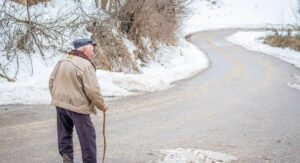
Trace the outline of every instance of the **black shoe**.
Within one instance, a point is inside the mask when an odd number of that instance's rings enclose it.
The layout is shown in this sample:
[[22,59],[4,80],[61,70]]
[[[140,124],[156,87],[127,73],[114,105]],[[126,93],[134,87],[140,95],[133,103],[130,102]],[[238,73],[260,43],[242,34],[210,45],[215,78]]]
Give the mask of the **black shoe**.
[[63,159],[63,163],[74,163],[73,160],[73,154],[62,154]]

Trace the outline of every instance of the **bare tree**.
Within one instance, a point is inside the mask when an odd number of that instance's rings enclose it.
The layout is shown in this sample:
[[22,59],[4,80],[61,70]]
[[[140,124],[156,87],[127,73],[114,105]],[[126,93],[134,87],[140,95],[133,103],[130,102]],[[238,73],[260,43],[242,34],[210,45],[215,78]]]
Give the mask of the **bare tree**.
[[[18,73],[20,53],[27,55],[31,65],[31,73],[33,73],[32,55],[39,55],[47,62],[45,51],[47,49],[52,49],[60,51],[67,51],[66,44],[76,35],[82,31],[92,33],[92,38],[97,41],[96,54],[94,60],[98,68],[112,71],[135,72],[139,72],[139,66],[136,60],[139,59],[144,63],[154,55],[160,43],[171,45],[175,45],[176,41],[176,31],[179,27],[180,21],[185,12],[185,5],[192,0],[100,0],[94,0],[97,7],[85,9],[81,5],[82,1],[78,0],[73,0],[79,2],[77,8],[72,8],[69,12],[64,12],[56,17],[50,17],[45,13],[29,6],[11,5],[11,0],[3,0],[0,4],[0,56],[6,57],[6,63],[0,63],[0,77],[5,78],[9,81],[14,81]],[[133,41],[136,47],[134,54],[129,53],[127,48],[124,44],[124,36]],[[11,62],[17,69],[14,74],[9,71],[9,66]]]
[[[5,54],[7,59],[7,63],[5,64],[2,63],[0,67],[0,77],[4,77],[9,81],[14,81],[10,79],[15,79],[18,73],[18,68],[13,76],[9,76],[7,72],[10,64],[14,64],[18,65],[19,56],[17,55],[20,53],[26,53],[30,61],[32,61],[31,57],[35,51],[36,48],[43,59],[44,59],[46,64],[44,49],[49,49],[49,48],[61,50],[64,46],[69,36],[67,34],[68,32],[72,32],[72,25],[76,19],[71,13],[66,13],[54,18],[49,18],[45,19],[45,13],[40,11],[32,10],[30,6],[12,5],[12,2],[5,0],[2,4],[0,12],[0,50],[1,54]],[[32,62],[30,63],[33,74],[33,67]]]

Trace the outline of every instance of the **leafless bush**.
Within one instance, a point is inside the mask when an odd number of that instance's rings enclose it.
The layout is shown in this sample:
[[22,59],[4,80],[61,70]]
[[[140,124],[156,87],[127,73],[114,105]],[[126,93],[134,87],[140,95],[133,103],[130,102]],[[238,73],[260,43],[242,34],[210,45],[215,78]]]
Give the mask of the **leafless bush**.
[[270,30],[272,30],[272,34],[271,34],[265,38],[264,39],[264,43],[275,47],[285,48],[289,48],[293,49],[297,51],[300,51],[300,33],[298,29],[297,31],[297,28],[293,27],[295,28],[286,28],[278,29],[274,28]]
[[123,37],[121,33],[116,32],[117,21],[107,12],[104,11],[97,8],[93,11],[86,11],[86,8],[81,7],[73,14],[81,17],[73,24],[75,27],[82,26],[86,26],[87,31],[89,31],[92,35],[92,39],[96,41],[97,45],[95,49],[95,54],[92,60],[93,60],[97,68],[110,71],[119,72],[127,72],[134,73],[139,71],[137,65],[129,52],[127,48],[124,44]]
[[140,1],[132,0],[126,0],[119,13],[118,14],[118,18],[121,22],[120,27],[120,31],[128,36],[129,39],[133,40],[136,45],[139,49],[136,54],[138,58],[145,62],[149,57],[151,53],[147,47],[147,43],[144,42],[142,38],[149,38],[151,45],[150,49],[157,50],[159,43],[163,43],[173,45],[176,43],[176,31],[179,26],[181,17],[185,11],[185,5],[190,1],[178,0],[138,0]]
[[[108,12],[109,16],[105,21],[94,21],[93,25],[90,25],[90,30],[95,40],[97,40],[98,44],[94,61],[102,69],[113,71],[138,72],[139,71],[137,63],[133,60],[138,59],[144,62],[147,62],[149,58],[153,58],[153,54],[158,48],[159,43],[163,43],[171,45],[175,45],[176,41],[176,31],[179,27],[180,19],[184,14],[186,10],[185,9],[186,4],[191,1],[177,0],[159,0],[155,1],[147,0],[136,1],[132,0],[124,0],[117,3],[117,7],[121,6],[121,8],[117,8],[111,12]],[[128,52],[127,48],[124,45],[122,38],[123,37],[122,33],[126,35],[131,40],[134,42],[137,48],[135,52],[135,56],[131,56]],[[111,32],[114,30],[118,30],[121,32]]]
[[300,52],[300,39],[299,35],[292,36],[290,35],[275,35],[277,34],[270,36],[266,37],[264,43],[268,44],[275,47],[286,48],[288,47],[295,50]]
[[[44,49],[48,49],[50,48],[55,49],[62,50],[64,44],[67,40],[66,30],[71,31],[69,28],[69,24],[73,22],[72,16],[69,14],[64,14],[54,18],[47,18],[45,13],[41,11],[37,10],[32,10],[31,7],[27,6],[18,5],[8,1],[9,0],[5,0],[1,5],[0,16],[0,52],[6,56],[8,63],[0,65],[0,76],[5,78],[11,81],[16,78],[18,70],[16,72],[15,77],[9,76],[6,73],[9,62],[16,62],[18,65],[18,57],[19,53],[24,53],[31,59],[32,55],[38,50],[38,54],[40,54],[45,61],[45,56]],[[33,73],[33,66],[31,62],[32,71]],[[47,64],[46,60],[44,64]]]
[[[129,0],[124,0],[117,3],[117,8],[115,8],[110,11],[106,11],[107,16],[103,20],[103,15],[98,17],[99,13],[87,13],[85,19],[84,23],[89,25],[88,29],[92,34],[93,39],[97,40],[96,54],[93,60],[99,68],[111,71],[139,72],[137,63],[133,60],[137,58],[144,62],[147,62],[149,58],[153,57],[153,52],[158,49],[159,42],[171,45],[175,45],[176,41],[176,31],[179,27],[180,19],[184,12],[184,8],[186,1],[174,0],[160,0],[156,1],[146,0],[139,1]],[[128,53],[128,50],[121,38],[125,35],[136,44],[135,57]],[[85,13],[83,8],[82,11]]]
[[128,51],[127,47],[124,44],[122,37],[119,33],[115,33],[111,30],[111,26],[107,25],[110,23],[102,23],[98,24],[94,24],[90,29],[93,34],[93,39],[96,40],[97,44],[95,52],[94,61],[97,67],[98,67],[105,70],[121,72],[138,72],[139,70],[133,58]]

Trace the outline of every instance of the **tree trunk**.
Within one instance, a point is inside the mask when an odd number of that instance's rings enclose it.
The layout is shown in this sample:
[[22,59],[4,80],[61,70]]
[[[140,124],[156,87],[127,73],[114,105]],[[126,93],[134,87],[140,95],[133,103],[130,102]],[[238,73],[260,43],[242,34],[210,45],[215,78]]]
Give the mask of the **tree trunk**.
[[101,9],[106,10],[107,5],[108,5],[109,0],[101,0]]

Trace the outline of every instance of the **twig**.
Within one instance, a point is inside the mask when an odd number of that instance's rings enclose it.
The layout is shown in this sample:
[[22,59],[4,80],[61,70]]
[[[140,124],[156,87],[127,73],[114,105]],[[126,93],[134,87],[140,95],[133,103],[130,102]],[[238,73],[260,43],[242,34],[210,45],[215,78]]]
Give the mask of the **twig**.
[[0,77],[7,79],[7,81],[11,82],[15,82],[15,79],[8,76],[5,71],[1,68],[2,73],[0,73]]

